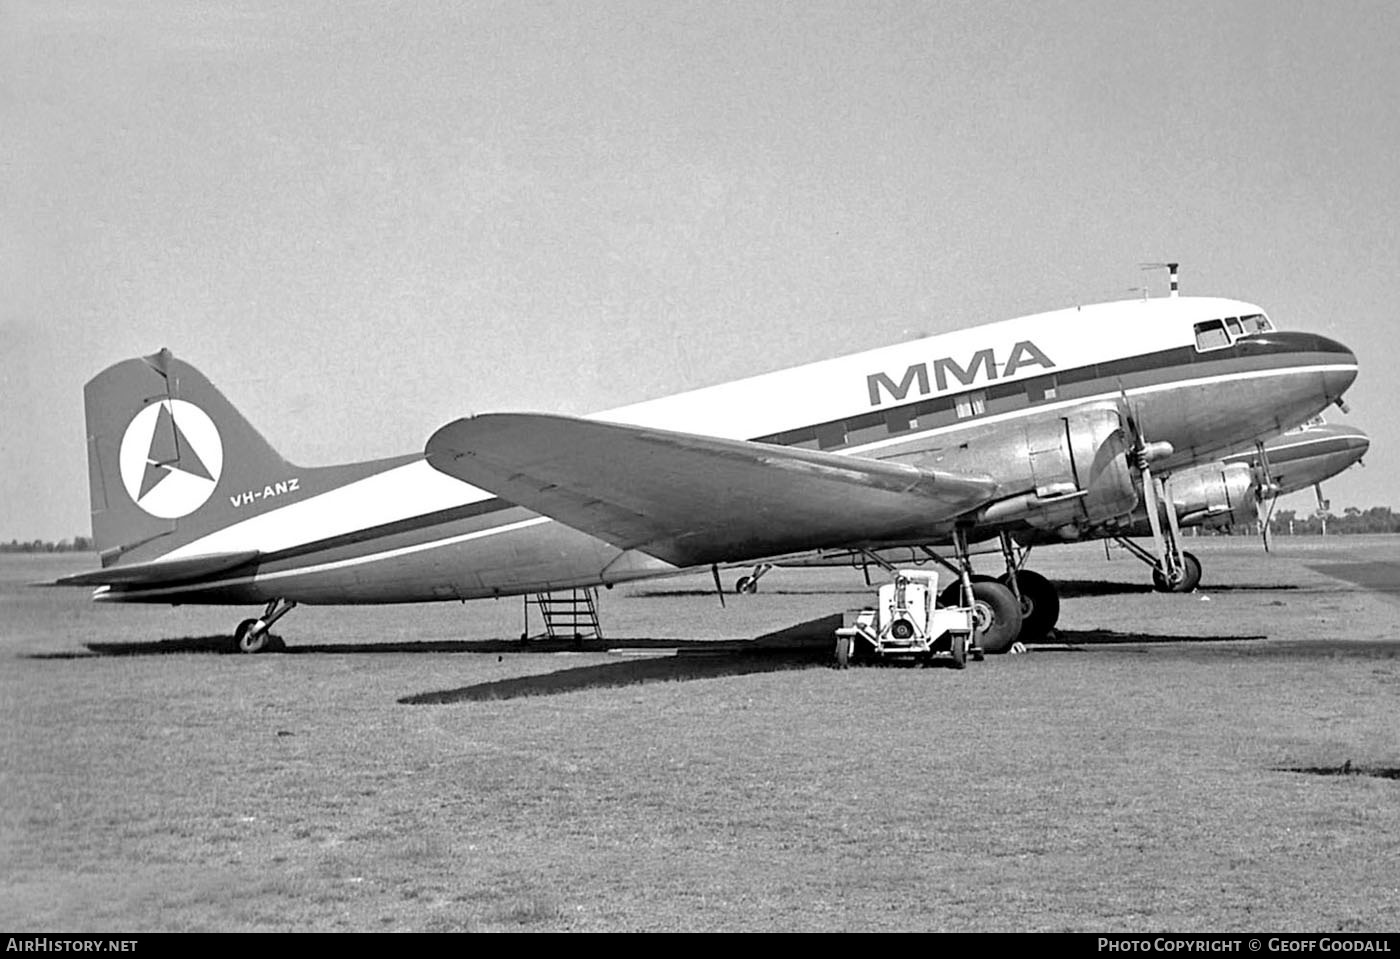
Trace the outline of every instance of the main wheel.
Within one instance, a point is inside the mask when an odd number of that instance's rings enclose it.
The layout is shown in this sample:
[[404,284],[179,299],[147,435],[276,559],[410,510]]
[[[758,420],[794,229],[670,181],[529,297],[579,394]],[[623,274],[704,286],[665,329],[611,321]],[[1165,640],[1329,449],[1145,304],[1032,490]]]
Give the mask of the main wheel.
[[737,580],[735,586],[735,592],[738,594],[756,594],[758,590],[758,584],[756,579],[749,575],[744,575]]
[[[1053,584],[1043,576],[1030,570],[1021,570],[1016,574],[1020,595],[1020,606],[1023,620],[1018,641],[1025,643],[1035,643],[1044,640],[1057,622],[1060,611],[1060,602],[1057,591]],[[1009,588],[1009,576],[1003,575],[998,581]]]
[[235,647],[240,652],[250,654],[260,652],[266,647],[268,640],[268,633],[266,629],[254,631],[259,621],[255,619],[248,619],[241,622],[236,629],[234,636]]
[[[1022,618],[1019,604],[1009,588],[995,580],[975,579],[972,584],[973,602],[974,645],[986,653],[997,654],[1006,652],[1016,642],[1022,628]],[[953,606],[960,605],[960,584],[954,582],[940,595],[939,604]]]

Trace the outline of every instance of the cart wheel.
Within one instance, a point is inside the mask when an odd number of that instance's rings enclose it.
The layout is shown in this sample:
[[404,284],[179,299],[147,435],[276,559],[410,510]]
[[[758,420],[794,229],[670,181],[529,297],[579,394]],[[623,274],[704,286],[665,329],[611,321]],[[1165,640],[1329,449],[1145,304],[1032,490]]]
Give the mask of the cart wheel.
[[954,633],[951,638],[952,666],[956,669],[965,669],[967,658],[968,637],[967,633]]
[[838,636],[836,640],[835,656],[838,669],[844,669],[848,668],[851,656],[853,642],[853,638],[849,636]]

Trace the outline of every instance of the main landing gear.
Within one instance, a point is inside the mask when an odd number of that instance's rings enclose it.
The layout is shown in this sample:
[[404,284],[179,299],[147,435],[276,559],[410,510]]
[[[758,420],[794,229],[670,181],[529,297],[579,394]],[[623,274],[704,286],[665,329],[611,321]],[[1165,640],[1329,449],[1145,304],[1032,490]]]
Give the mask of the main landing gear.
[[959,579],[943,591],[939,601],[946,605],[969,605],[973,608],[974,628],[973,645],[984,652],[994,654],[1015,650],[1019,645],[1043,641],[1057,622],[1060,609],[1058,593],[1051,582],[1039,574],[1021,568],[1030,550],[1018,550],[1008,534],[999,534],[1006,573],[997,578],[973,574],[965,529],[955,532],[956,565],[925,547],[924,552],[956,575]]
[[246,653],[256,653],[267,649],[274,640],[269,631],[274,623],[297,605],[295,601],[275,599],[268,603],[261,617],[242,621],[235,630],[234,639],[235,651]]

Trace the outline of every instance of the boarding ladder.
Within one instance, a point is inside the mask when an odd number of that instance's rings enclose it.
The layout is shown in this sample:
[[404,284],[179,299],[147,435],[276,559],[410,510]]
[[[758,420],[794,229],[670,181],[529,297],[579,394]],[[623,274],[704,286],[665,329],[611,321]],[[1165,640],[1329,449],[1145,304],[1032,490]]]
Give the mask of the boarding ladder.
[[[597,611],[596,591],[590,588],[586,589],[572,589],[538,593],[526,596],[524,605],[525,625],[522,638],[531,639],[544,638],[603,639]],[[530,635],[530,606],[537,606],[546,632]]]

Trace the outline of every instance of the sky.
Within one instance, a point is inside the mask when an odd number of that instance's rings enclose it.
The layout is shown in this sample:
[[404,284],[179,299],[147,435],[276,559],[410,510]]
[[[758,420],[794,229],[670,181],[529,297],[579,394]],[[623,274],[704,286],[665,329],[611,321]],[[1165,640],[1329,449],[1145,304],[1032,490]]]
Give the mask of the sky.
[[[82,384],[111,363],[167,347],[205,372],[289,461],[312,466],[412,452],[448,420],[493,409],[583,413],[910,338],[1049,309],[1165,291],[1165,277],[1141,262],[1180,260],[1183,293],[1237,297],[1263,306],[1279,326],[1325,333],[1353,347],[1362,365],[1345,414],[1329,415],[1372,435],[1367,463],[1326,484],[1333,508],[1399,505],[1400,394],[1388,364],[1400,357],[1400,5],[1386,0],[1196,2],[668,2],[283,2],[279,0],[0,0],[0,539],[61,539],[89,533]],[[1310,492],[1285,499],[1281,508],[1311,509]]]

